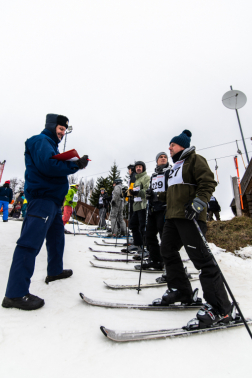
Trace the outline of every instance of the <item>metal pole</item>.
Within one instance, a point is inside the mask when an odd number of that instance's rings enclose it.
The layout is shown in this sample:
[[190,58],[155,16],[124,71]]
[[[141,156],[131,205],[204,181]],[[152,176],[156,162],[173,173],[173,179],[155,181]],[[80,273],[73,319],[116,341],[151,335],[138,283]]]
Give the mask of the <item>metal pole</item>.
[[201,237],[208,252],[212,257],[212,259],[214,263],[218,268],[221,275],[223,281],[229,294],[232,299],[234,304],[237,309],[240,316],[252,340],[252,334],[244,317],[234,296],[223,274],[213,254],[212,253],[210,248],[199,226],[197,221],[193,217],[193,221]]
[[234,193],[235,202],[236,210],[236,216],[242,216],[241,205],[238,186],[238,181],[237,177],[232,177],[232,181]]
[[[243,134],[243,133],[240,121],[238,111],[239,110],[235,109],[237,117],[240,130],[243,142],[245,152],[247,159],[248,165],[249,163],[249,158],[246,146],[245,141]],[[232,86],[230,86],[231,90],[233,90]]]
[[63,152],[65,152],[66,145],[67,135],[69,133],[65,133],[65,139]]

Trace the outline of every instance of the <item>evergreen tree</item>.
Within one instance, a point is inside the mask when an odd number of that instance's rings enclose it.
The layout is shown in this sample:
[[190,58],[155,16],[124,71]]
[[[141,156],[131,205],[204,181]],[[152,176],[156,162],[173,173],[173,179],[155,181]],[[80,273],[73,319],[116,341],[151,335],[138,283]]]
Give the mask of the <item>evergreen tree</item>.
[[113,190],[113,183],[115,179],[121,179],[120,175],[120,171],[118,169],[118,165],[117,167],[116,162],[114,162],[114,163],[110,170],[108,177],[107,176],[108,182],[108,190],[107,188],[108,195],[111,195]]
[[92,193],[89,200],[90,200],[91,205],[95,206],[96,207],[99,200],[100,192],[100,188],[106,188],[104,189],[108,192],[109,185],[108,184],[108,178],[105,178],[101,177],[97,179],[96,185],[92,192]]

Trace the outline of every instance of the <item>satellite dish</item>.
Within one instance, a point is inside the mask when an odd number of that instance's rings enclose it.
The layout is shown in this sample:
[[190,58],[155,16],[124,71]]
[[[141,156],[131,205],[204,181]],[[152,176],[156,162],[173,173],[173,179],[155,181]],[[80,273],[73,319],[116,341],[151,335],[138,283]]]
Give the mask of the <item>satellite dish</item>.
[[242,92],[238,90],[230,90],[223,95],[222,100],[224,106],[230,109],[239,109],[243,107],[246,104],[247,100],[247,99],[246,95]]

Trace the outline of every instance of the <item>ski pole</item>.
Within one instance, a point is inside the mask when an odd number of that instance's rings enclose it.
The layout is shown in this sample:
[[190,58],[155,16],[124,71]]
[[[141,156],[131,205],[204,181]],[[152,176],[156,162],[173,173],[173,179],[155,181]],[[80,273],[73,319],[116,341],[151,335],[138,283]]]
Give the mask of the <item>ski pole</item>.
[[231,298],[232,298],[233,302],[235,305],[238,311],[247,330],[252,340],[252,334],[244,317],[234,296],[223,274],[213,254],[212,253],[210,248],[200,228],[196,219],[194,217],[193,219],[194,223],[201,237],[208,252],[212,257],[214,263],[218,268],[221,275],[223,281]]
[[143,241],[143,249],[141,259],[141,264],[140,269],[139,278],[138,289],[137,287],[138,294],[141,289],[140,287],[141,277],[143,261],[144,249],[146,242],[146,231],[148,219],[149,205],[149,200],[147,200],[146,211],[146,216],[145,225]]
[[88,226],[90,222],[97,207],[95,207],[94,210],[89,219],[89,221],[87,225]]
[[77,222],[78,230],[80,233],[79,223],[77,219],[77,215],[74,209],[73,212],[76,222]]
[[[75,230],[74,223],[74,219],[72,215],[73,225],[74,237],[75,235]],[[73,216],[73,211],[72,214]]]

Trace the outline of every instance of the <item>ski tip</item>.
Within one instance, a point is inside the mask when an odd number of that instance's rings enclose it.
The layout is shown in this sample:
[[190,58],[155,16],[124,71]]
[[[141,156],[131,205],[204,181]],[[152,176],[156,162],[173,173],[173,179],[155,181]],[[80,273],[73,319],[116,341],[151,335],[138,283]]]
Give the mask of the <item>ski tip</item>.
[[83,293],[79,293],[79,294],[82,300],[83,298],[84,300],[84,294]]
[[96,259],[97,259],[99,258],[95,255],[92,256]]
[[93,261],[89,261],[92,266],[93,266],[95,265],[91,262]]
[[107,337],[107,335],[106,328],[104,326],[100,326],[100,329],[105,336]]
[[88,247],[90,251],[93,251],[91,247]]

